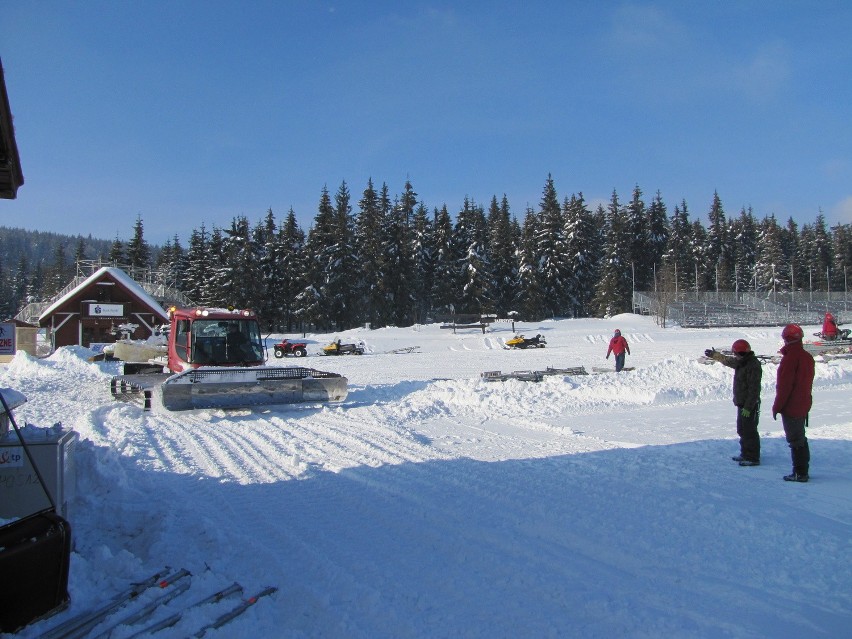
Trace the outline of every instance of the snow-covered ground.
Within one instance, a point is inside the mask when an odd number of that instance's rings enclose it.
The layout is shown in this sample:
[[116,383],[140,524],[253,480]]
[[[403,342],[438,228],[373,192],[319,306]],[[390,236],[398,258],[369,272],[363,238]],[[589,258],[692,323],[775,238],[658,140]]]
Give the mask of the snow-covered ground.
[[[764,364],[761,467],[741,468],[729,459],[738,452],[729,369],[696,361],[706,347],[728,348],[738,337],[748,339],[758,354],[773,355],[780,346],[780,327],[715,330],[660,329],[651,318],[625,315],[608,320],[565,320],[517,325],[517,331],[547,337],[546,349],[510,352],[501,346],[512,334],[509,324],[495,324],[491,332],[441,330],[438,325],[343,332],[343,341],[364,341],[368,354],[336,358],[313,355],[335,335],[307,335],[310,356],[303,360],[272,360],[272,364],[305,365],[347,375],[351,391],[344,405],[296,405],[253,410],[144,413],[137,405],[113,402],[107,385],[116,365],[88,362],[86,349],[63,349],[44,361],[21,354],[0,370],[0,385],[22,391],[29,401],[15,412],[18,422],[46,426],[58,421],[79,433],[77,495],[70,507],[75,543],[70,576],[71,609],[18,633],[30,639],[167,565],[192,571],[192,586],[175,603],[195,601],[237,580],[249,595],[271,584],[279,590],[209,637],[484,637],[679,637],[849,637],[852,615],[852,359],[818,362],[810,424],[811,483],[782,482],[792,466],[780,422],[771,420],[776,364]],[[630,343],[632,372],[548,377],[540,382],[481,382],[481,371],[613,366],[603,358],[613,329],[620,328]],[[179,624],[154,635],[163,639],[187,636],[239,600],[190,610]],[[119,627],[110,636],[121,639],[139,628]],[[418,345],[420,353],[394,354],[393,349]]]

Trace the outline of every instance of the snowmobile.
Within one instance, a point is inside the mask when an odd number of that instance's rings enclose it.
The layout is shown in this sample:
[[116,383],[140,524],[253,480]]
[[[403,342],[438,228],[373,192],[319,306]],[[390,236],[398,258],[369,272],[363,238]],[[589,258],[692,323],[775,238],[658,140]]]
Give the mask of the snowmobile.
[[161,357],[151,359],[146,362],[124,362],[123,374],[111,379],[111,392],[116,399],[131,399],[142,396],[144,409],[149,410],[155,397],[167,411],[206,408],[234,408],[302,402],[342,402],[348,394],[348,380],[341,375],[302,367],[267,367],[257,317],[252,310],[203,308],[179,309],[173,307],[169,310],[170,324],[166,353]]
[[807,341],[803,342],[803,348],[813,355],[852,353],[852,339],[847,335],[844,339],[843,334],[847,332],[843,330],[836,339],[824,339],[821,333],[814,333],[814,335],[823,339],[814,342]]
[[505,342],[507,348],[513,349],[544,348],[546,344],[545,338],[541,334],[537,334],[534,338],[526,338],[522,335],[517,335]]
[[357,355],[363,355],[365,351],[363,342],[359,342],[358,344],[342,344],[340,339],[338,339],[322,348],[323,354],[328,355],[348,355],[352,354]]
[[848,341],[852,341],[852,337],[850,337],[850,333],[852,333],[852,329],[842,329],[836,334],[832,336],[827,335],[822,332],[813,333],[814,336],[820,338],[820,340],[827,342]]
[[282,339],[282,341],[274,345],[274,356],[279,359],[288,356],[293,356],[298,358],[307,356],[306,343],[292,342],[287,339]]

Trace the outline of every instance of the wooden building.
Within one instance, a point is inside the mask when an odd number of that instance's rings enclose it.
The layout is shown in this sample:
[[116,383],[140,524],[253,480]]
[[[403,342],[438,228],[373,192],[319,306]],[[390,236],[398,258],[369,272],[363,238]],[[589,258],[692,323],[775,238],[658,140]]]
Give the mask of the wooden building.
[[14,133],[13,119],[7,93],[3,68],[0,60],[0,198],[7,199],[15,199],[17,195],[17,190],[24,182],[19,155]]
[[47,329],[53,350],[61,346],[78,345],[88,347],[95,343],[114,343],[120,336],[118,326],[134,324],[139,327],[129,336],[134,339],[145,339],[153,334],[155,327],[168,323],[168,315],[161,305],[127,274],[119,268],[103,267],[62,295],[43,311],[39,318],[39,326]]

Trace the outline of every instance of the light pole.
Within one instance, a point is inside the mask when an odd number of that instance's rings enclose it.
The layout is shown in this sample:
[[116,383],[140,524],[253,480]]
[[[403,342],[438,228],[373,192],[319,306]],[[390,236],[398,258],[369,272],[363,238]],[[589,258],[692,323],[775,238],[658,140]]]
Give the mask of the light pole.
[[775,266],[774,262],[771,266],[772,268],[772,284],[773,302],[775,302],[776,288]]
[[719,263],[721,258],[717,260],[717,261],[715,269],[716,285],[717,300],[718,302],[719,288]]

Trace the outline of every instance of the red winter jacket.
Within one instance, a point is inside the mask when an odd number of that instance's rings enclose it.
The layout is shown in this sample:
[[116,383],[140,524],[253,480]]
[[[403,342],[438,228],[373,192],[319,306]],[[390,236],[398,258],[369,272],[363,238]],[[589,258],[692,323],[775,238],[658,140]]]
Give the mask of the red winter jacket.
[[838,327],[836,322],[831,314],[826,314],[823,325],[822,330],[823,337],[826,338],[833,339],[837,337],[838,333]]
[[610,353],[618,355],[626,351],[627,355],[631,353],[626,339],[621,335],[613,337],[610,341],[606,357],[609,357]]
[[782,356],[777,372],[776,395],[772,409],[773,416],[778,413],[795,418],[803,418],[807,416],[812,405],[812,385],[814,377],[814,360],[811,354],[804,350],[801,342],[787,343],[780,351]]

